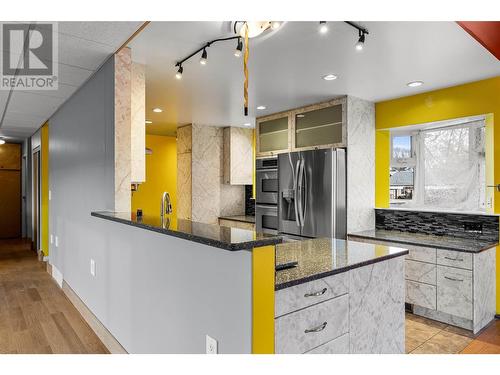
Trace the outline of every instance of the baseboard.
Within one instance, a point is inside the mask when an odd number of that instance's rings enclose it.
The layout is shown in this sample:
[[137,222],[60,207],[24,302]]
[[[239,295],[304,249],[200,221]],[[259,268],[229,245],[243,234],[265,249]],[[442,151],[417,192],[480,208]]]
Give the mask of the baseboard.
[[62,284],[62,289],[65,294],[82,316],[87,323],[111,354],[128,354],[128,353],[115,338],[99,320],[65,281]]
[[51,270],[51,274],[54,279],[61,288],[63,287],[63,276],[61,272],[53,265],[52,264]]
[[46,264],[46,270],[48,274],[52,275],[52,266],[48,261]]

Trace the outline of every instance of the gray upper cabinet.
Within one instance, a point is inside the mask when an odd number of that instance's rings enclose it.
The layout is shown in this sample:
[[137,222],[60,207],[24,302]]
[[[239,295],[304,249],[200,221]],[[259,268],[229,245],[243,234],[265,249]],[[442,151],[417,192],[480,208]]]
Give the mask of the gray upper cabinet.
[[256,133],[257,137],[257,157],[268,156],[291,151],[299,151],[322,148],[341,147],[346,147],[346,97],[341,97],[333,100],[264,117],[257,119]]

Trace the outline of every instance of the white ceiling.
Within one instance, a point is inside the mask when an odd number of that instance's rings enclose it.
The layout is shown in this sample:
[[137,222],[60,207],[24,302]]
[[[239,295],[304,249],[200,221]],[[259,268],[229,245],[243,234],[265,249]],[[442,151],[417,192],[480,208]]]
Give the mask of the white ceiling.
[[[3,114],[3,120],[0,124],[0,136],[21,139],[32,135],[116,50],[141,26],[143,22],[57,22],[58,48],[58,57],[57,61],[59,86],[58,90],[42,91],[25,90],[5,91],[0,91],[0,120]],[[44,27],[42,24],[36,27]]]
[[[357,39],[357,31],[343,22],[329,22],[329,32],[325,35],[318,34],[316,22],[288,22],[271,34],[251,40],[249,63],[250,80],[249,89],[250,114],[248,119],[243,116],[243,61],[232,56],[236,43],[232,41],[218,43],[208,49],[208,64],[202,67],[198,62],[199,56],[185,63],[183,80],[175,80],[175,62],[197,49],[210,39],[231,35],[230,22],[153,22],[130,43],[134,61],[145,63],[147,67],[146,117],[154,123],[148,126],[148,134],[173,134],[177,125],[192,123],[221,126],[239,126],[247,122],[254,122],[255,117],[326,100],[338,95],[348,94],[376,102],[495,76],[500,74],[500,62],[454,22],[359,22],[369,30],[364,51],[356,52],[353,47]],[[408,88],[405,83],[420,79],[426,83],[418,88]],[[340,76],[336,81],[326,81],[321,78],[330,72]],[[151,112],[156,106],[165,110],[160,114]],[[264,112],[255,110],[257,105],[266,105]]]

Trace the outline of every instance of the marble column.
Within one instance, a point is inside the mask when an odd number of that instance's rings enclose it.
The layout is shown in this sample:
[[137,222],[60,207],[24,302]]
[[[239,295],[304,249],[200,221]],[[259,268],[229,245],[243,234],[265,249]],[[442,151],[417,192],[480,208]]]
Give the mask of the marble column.
[[354,97],[348,95],[347,100],[347,208],[347,232],[352,233],[360,231],[374,229],[375,225],[375,214],[374,210],[375,204],[375,108],[374,103]]
[[131,76],[131,183],[141,183],[146,181],[146,168],[145,149],[146,145],[145,140],[146,136],[145,125],[145,100],[146,96],[145,91],[145,65],[136,63],[132,63]]
[[180,219],[191,219],[192,205],[192,126],[190,125],[177,128],[177,217]]
[[124,48],[114,55],[115,78],[114,87],[114,153],[115,207],[115,211],[120,212],[129,212],[131,209],[131,68],[132,64],[131,57],[131,50],[128,48]]

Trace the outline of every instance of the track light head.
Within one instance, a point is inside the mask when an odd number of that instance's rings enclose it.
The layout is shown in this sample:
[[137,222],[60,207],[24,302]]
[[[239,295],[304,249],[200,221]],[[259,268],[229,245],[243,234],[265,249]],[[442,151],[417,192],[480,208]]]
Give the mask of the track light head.
[[318,31],[322,34],[324,34],[328,32],[328,26],[326,22],[327,21],[320,21],[319,24]]
[[364,47],[365,39],[365,34],[363,31],[359,31],[360,36],[359,37],[358,41],[355,45],[355,49],[358,51],[362,51]]
[[182,79],[183,69],[182,65],[180,65],[178,70],[175,76],[178,80]]
[[234,53],[235,58],[236,57],[240,57],[242,54],[242,50],[243,46],[241,38],[237,40],[238,41],[236,49]]
[[205,48],[204,47],[201,58],[200,59],[200,64],[202,65],[206,65],[207,63],[207,52]]

